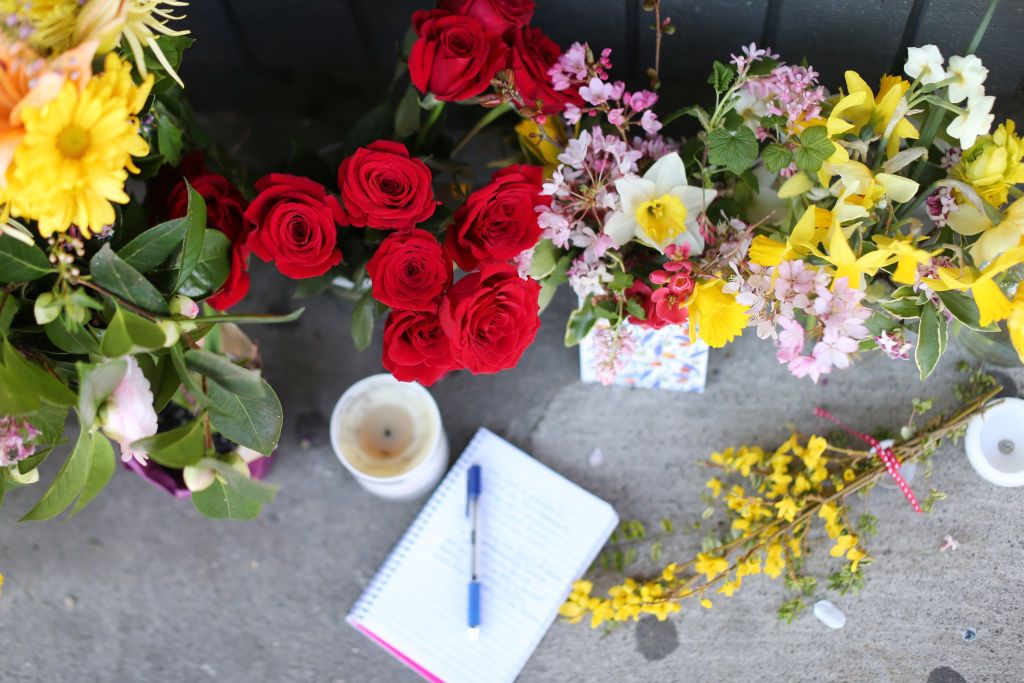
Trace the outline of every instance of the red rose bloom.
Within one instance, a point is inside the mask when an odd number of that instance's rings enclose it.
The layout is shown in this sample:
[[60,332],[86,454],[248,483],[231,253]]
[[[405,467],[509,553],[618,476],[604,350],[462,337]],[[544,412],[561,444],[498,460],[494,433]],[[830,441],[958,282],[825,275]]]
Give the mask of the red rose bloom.
[[473,17],[453,14],[442,10],[421,11],[413,13],[413,23],[419,37],[412,47],[409,60],[410,77],[416,88],[423,93],[432,92],[437,99],[444,101],[461,101],[478,95],[486,90],[497,72],[505,66],[507,50],[499,34],[487,30],[483,24]]
[[389,228],[410,228],[432,216],[437,205],[432,188],[432,175],[428,167],[421,160],[412,158],[404,145],[395,141],[377,140],[343,160],[339,168],[338,181],[346,216],[345,224],[356,227]]
[[399,381],[415,381],[427,386],[431,385],[446,373],[459,368],[452,355],[450,341],[440,326],[437,314],[433,312],[411,311],[394,311],[388,316],[383,335],[383,352],[382,365]]
[[[241,193],[222,174],[206,173],[189,179],[192,187],[205,199],[208,217],[207,223],[208,227],[218,229],[234,241],[248,233],[248,227],[244,219],[245,200]],[[187,214],[188,202],[188,194],[185,182],[181,181],[175,186],[168,198],[168,214],[170,218],[182,217]]]
[[437,8],[453,13],[472,17],[480,21],[486,29],[500,35],[510,28],[518,28],[529,24],[534,13],[535,5],[534,0],[440,0]]
[[644,310],[646,318],[642,319],[632,315],[628,317],[629,322],[642,327],[654,329],[659,329],[671,323],[658,315],[654,302],[651,300],[652,290],[642,279],[636,279],[632,285],[624,291],[625,296],[639,304]]
[[321,275],[342,261],[342,254],[337,245],[337,222],[344,216],[337,198],[328,195],[324,186],[307,178],[282,174],[269,174],[256,182],[255,187],[259,193],[245,212],[245,218],[255,227],[247,242],[248,248],[261,259],[268,262],[273,261],[281,273],[292,278],[307,278]]
[[391,233],[382,243],[367,264],[366,268],[372,282],[374,299],[396,310],[436,311],[440,298],[451,284],[453,275],[451,261],[445,251],[432,234],[419,228],[408,231]]
[[456,212],[447,233],[446,245],[463,271],[472,271],[481,263],[493,261],[507,261],[537,244],[542,232],[538,224],[535,206],[546,203],[551,199],[540,195],[543,181],[543,168],[535,166],[513,165],[494,173],[490,184],[472,193],[467,200]]
[[538,99],[543,102],[542,110],[544,114],[551,115],[561,112],[569,102],[581,107],[584,103],[574,88],[561,91],[554,90],[548,71],[555,63],[561,54],[561,49],[538,28],[527,26],[510,33],[511,55],[508,66],[514,71],[515,84],[527,105],[533,106]]
[[540,325],[538,298],[541,286],[534,280],[520,278],[514,265],[500,263],[490,263],[455,283],[442,302],[440,310],[441,325],[451,342],[454,359],[475,374],[498,372],[515,366],[526,348],[533,342]]
[[[229,276],[219,290],[206,301],[220,311],[227,310],[243,299],[250,289],[250,278],[248,272],[248,251],[245,245],[251,229],[244,218],[245,200],[239,191],[222,175],[210,173],[190,177],[191,186],[205,199],[207,210],[207,225],[224,233],[231,241],[231,259]],[[167,201],[169,218],[185,217],[188,207],[188,193],[184,180],[171,191]]]

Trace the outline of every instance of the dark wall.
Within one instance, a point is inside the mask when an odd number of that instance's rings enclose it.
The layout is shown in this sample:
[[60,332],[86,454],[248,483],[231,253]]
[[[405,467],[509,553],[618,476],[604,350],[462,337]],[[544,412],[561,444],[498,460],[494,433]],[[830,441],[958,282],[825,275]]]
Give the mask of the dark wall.
[[[198,41],[186,55],[183,71],[192,101],[201,112],[216,112],[224,143],[249,149],[279,143],[268,155],[279,154],[291,137],[316,146],[339,137],[339,131],[381,98],[390,80],[399,44],[409,27],[412,11],[433,6],[432,0],[192,0],[185,23]],[[847,68],[857,70],[871,84],[885,72],[900,72],[907,46],[936,43],[947,57],[964,52],[989,4],[989,0],[662,0],[664,14],[673,18],[678,33],[664,40],[662,71],[666,109],[713,96],[705,82],[713,59],[725,60],[743,44],[754,42],[774,48],[786,61],[799,62],[804,58],[821,72],[821,82],[834,91],[843,84],[842,75]],[[539,0],[534,22],[565,48],[574,40],[613,49],[614,75],[636,86],[644,84],[644,69],[654,61],[652,15],[641,10],[641,0]],[[989,69],[988,92],[998,96],[998,114],[1017,118],[1024,103],[1021,78],[1024,72],[1024,0],[1002,0],[978,52]]]

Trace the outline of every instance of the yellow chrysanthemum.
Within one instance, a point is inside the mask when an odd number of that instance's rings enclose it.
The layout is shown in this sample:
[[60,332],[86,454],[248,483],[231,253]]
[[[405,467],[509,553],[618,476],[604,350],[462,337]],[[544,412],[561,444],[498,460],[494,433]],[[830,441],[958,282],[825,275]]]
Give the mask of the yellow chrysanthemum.
[[26,135],[15,153],[13,164],[8,170],[8,185],[5,197],[12,215],[37,221],[41,235],[46,237],[76,225],[87,238],[114,222],[115,214],[112,203],[126,203],[130,200],[123,187],[129,172],[138,172],[131,158],[146,155],[150,149],[139,133],[139,123],[136,116],[146,101],[152,84],[151,76],[137,87],[132,80],[129,65],[112,53],[107,56],[104,73],[93,78],[81,93],[72,83],[65,84],[56,98],[41,107],[26,107],[22,113]]
[[736,301],[735,297],[723,291],[724,284],[720,279],[712,282],[699,285],[688,307],[691,319],[696,326],[698,336],[713,348],[721,348],[741,334],[749,320],[745,306]]
[[71,48],[76,19],[82,4],[77,0],[33,0],[29,3],[22,0],[0,0],[0,14],[7,18],[7,25],[21,37],[25,37],[28,43],[35,49],[48,53],[59,53]]

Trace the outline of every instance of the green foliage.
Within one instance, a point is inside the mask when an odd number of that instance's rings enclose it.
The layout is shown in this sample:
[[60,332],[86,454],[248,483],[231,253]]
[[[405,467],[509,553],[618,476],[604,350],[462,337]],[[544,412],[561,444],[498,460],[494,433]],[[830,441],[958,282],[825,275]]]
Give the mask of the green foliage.
[[789,624],[806,609],[806,605],[800,597],[794,597],[782,603],[776,612],[779,619],[784,621]]
[[173,468],[182,468],[196,464],[205,456],[203,420],[202,416],[184,425],[135,442],[131,445],[145,450],[150,458],[161,465]]
[[746,126],[742,125],[732,130],[719,127],[708,134],[708,157],[710,162],[719,166],[723,166],[733,173],[739,175],[752,166],[758,155],[758,144],[754,133]]
[[961,324],[973,329],[983,331],[996,331],[994,326],[982,326],[980,322],[980,315],[974,299],[954,290],[936,292],[943,305]]
[[355,305],[352,316],[350,332],[356,349],[361,351],[369,347],[372,340],[375,318],[374,305],[375,301],[372,296],[372,291],[368,289],[360,298]]
[[420,109],[418,91],[410,84],[396,108],[394,118],[394,133],[396,138],[405,138],[417,132],[420,125]]
[[145,273],[155,268],[168,259],[173,252],[179,247],[190,224],[187,217],[173,219],[148,229],[116,252],[126,263],[140,272]]
[[123,309],[118,306],[115,313],[102,337],[100,350],[103,355],[110,358],[115,358],[130,354],[161,348],[165,345],[166,339],[164,332],[158,325],[140,316]]
[[590,333],[599,318],[595,311],[592,301],[589,297],[583,304],[571,313],[567,322],[564,342],[567,347],[576,346]]
[[777,173],[788,166],[793,161],[793,155],[790,149],[783,145],[777,143],[773,143],[766,146],[762,152],[762,158],[767,169],[773,173]]
[[915,360],[922,380],[928,377],[935,368],[946,348],[948,337],[948,324],[945,317],[938,315],[934,307],[926,304],[921,311],[917,342],[915,349]]
[[224,462],[210,458],[205,458],[198,463],[199,467],[211,469],[215,472],[214,482],[205,489],[193,493],[192,500],[197,510],[208,517],[218,519],[248,520],[256,517],[264,504],[270,502],[275,498],[278,487],[266,483],[253,480]]
[[822,126],[812,126],[799,135],[795,155],[795,159],[798,169],[809,174],[816,173],[821,167],[822,163],[832,155],[835,150],[835,145],[828,138],[826,128]]
[[[50,486],[34,507],[22,517],[20,521],[32,521],[50,519],[60,514],[80,495],[85,499],[76,505],[71,515],[77,514],[99,491],[109,479],[113,469],[111,463],[113,452],[109,442],[104,436],[81,428],[78,440],[72,452],[64,462]],[[94,458],[97,464],[98,472],[92,474]]]
[[165,314],[169,313],[166,301],[163,296],[144,276],[118,256],[107,243],[90,260],[90,271],[95,282],[120,299],[155,314]]
[[733,82],[736,76],[736,72],[733,67],[716,60],[712,66],[712,72],[707,82],[713,86],[716,92],[720,94],[725,93]]
[[11,236],[0,233],[0,283],[12,283],[33,281],[55,271],[43,251],[36,246],[27,244]]

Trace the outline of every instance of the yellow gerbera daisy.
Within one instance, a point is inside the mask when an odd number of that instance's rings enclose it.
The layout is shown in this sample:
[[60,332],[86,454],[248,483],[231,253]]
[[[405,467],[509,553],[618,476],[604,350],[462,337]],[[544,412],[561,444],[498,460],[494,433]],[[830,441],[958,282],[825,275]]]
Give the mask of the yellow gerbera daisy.
[[139,134],[138,114],[147,99],[153,80],[150,76],[138,87],[132,80],[130,66],[112,53],[107,55],[104,73],[91,79],[81,93],[72,83],[65,84],[56,98],[41,107],[27,107],[21,112],[26,134],[15,153],[13,164],[8,171],[8,186],[5,195],[12,215],[37,221],[40,234],[45,238],[75,224],[86,238],[115,222],[113,203],[126,203],[130,200],[123,187],[129,172],[138,172],[131,158],[148,154],[148,144]]

